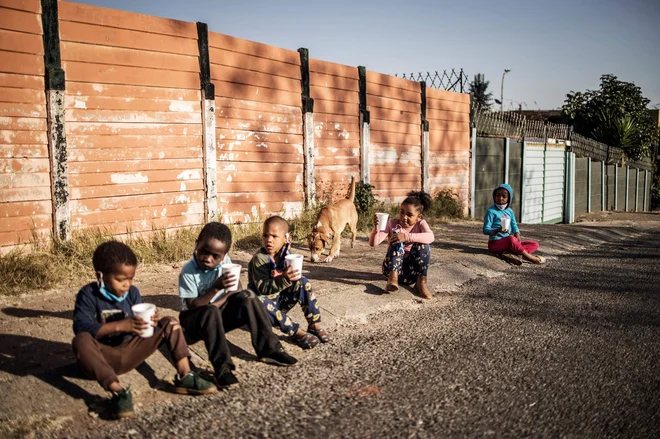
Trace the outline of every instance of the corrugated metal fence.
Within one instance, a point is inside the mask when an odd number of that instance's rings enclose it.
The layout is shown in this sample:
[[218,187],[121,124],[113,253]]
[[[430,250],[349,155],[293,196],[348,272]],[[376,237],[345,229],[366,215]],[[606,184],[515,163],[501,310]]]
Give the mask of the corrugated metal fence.
[[472,164],[474,171],[471,210],[474,217],[481,218],[492,203],[492,189],[500,183],[510,183],[514,190],[514,209],[522,223],[544,223],[573,222],[578,215],[601,210],[646,211],[650,209],[650,195],[652,175],[652,162],[646,161],[623,163],[623,156],[620,150],[570,132],[565,125],[546,124],[535,122],[529,123],[517,114],[489,114],[476,110],[476,127],[473,131],[473,151]]

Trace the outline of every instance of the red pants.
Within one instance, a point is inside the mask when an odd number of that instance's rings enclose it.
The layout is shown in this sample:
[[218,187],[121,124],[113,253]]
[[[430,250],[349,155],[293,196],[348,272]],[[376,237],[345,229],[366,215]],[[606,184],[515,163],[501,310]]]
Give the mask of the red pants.
[[515,254],[520,255],[524,251],[531,253],[535,252],[539,247],[538,243],[530,240],[520,241],[512,235],[496,240],[488,240],[488,250],[494,253],[502,253],[509,251]]

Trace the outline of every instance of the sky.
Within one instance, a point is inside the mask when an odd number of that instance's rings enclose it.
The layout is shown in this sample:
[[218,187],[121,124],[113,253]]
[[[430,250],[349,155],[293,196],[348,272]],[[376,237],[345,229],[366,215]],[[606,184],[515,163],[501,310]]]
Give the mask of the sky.
[[393,75],[461,68],[471,77],[481,72],[490,83],[489,90],[499,100],[503,69],[510,69],[504,80],[504,109],[551,109],[560,108],[568,92],[599,88],[601,75],[611,73],[621,80],[638,84],[652,107],[660,108],[660,0],[434,0],[399,1],[381,0],[326,1],[270,0],[77,0],[77,2],[192,22],[201,21],[208,24],[209,30],[292,50],[304,47],[309,49],[310,57],[352,66],[364,65],[370,70]]

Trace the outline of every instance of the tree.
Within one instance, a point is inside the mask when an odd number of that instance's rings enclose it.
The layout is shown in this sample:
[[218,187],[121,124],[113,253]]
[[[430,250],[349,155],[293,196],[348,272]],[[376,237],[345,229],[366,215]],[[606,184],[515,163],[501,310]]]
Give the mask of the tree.
[[488,93],[487,90],[490,82],[485,80],[485,76],[482,74],[476,74],[473,79],[469,84],[469,91],[473,96],[473,100],[482,108],[488,110],[490,109],[492,97],[492,93]]
[[599,90],[588,90],[584,93],[571,91],[567,96],[562,108],[562,112],[568,123],[574,125],[575,132],[595,139],[611,146],[622,148],[627,157],[634,160],[652,155],[653,145],[657,145],[660,138],[660,131],[647,110],[650,100],[644,97],[640,88],[633,83],[621,81],[614,75],[608,74],[602,76]]

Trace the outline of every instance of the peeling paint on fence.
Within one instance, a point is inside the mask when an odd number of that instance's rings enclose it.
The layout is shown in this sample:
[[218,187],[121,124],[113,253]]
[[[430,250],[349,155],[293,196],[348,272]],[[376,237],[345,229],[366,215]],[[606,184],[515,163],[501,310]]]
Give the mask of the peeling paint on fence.
[[[66,74],[66,89],[53,97],[63,102],[62,123],[65,129],[70,220],[76,231],[105,226],[116,234],[151,233],[153,229],[176,230],[217,218],[230,223],[258,222],[275,213],[290,218],[302,212],[304,204],[304,157],[308,154],[310,191],[324,202],[346,197],[351,176],[369,179],[382,199],[399,200],[407,191],[421,187],[420,92],[417,83],[372,72],[367,73],[367,92],[371,123],[364,135],[369,148],[361,149],[361,124],[358,68],[309,58],[309,91],[315,105],[306,125],[301,106],[301,69],[299,53],[212,32],[208,34],[211,81],[214,87],[214,99],[204,99],[210,88],[201,87],[197,24],[59,1],[61,61]],[[31,24],[31,28],[10,32],[0,55],[19,53],[31,57],[29,63],[7,63],[9,71],[0,72],[0,92],[9,102],[0,103],[0,217],[0,249],[5,250],[36,235],[47,236],[52,228],[53,214],[44,75],[42,29]],[[429,148],[429,187],[432,192],[449,187],[466,200],[469,153],[467,96],[428,89]],[[21,0],[10,7],[39,10],[39,0]],[[311,130],[306,147],[303,141],[303,129]],[[25,54],[27,47],[40,47],[35,53]],[[26,46],[20,42],[30,39],[37,43]],[[39,13],[30,12],[39,24]],[[0,5],[0,15],[8,8]]]

